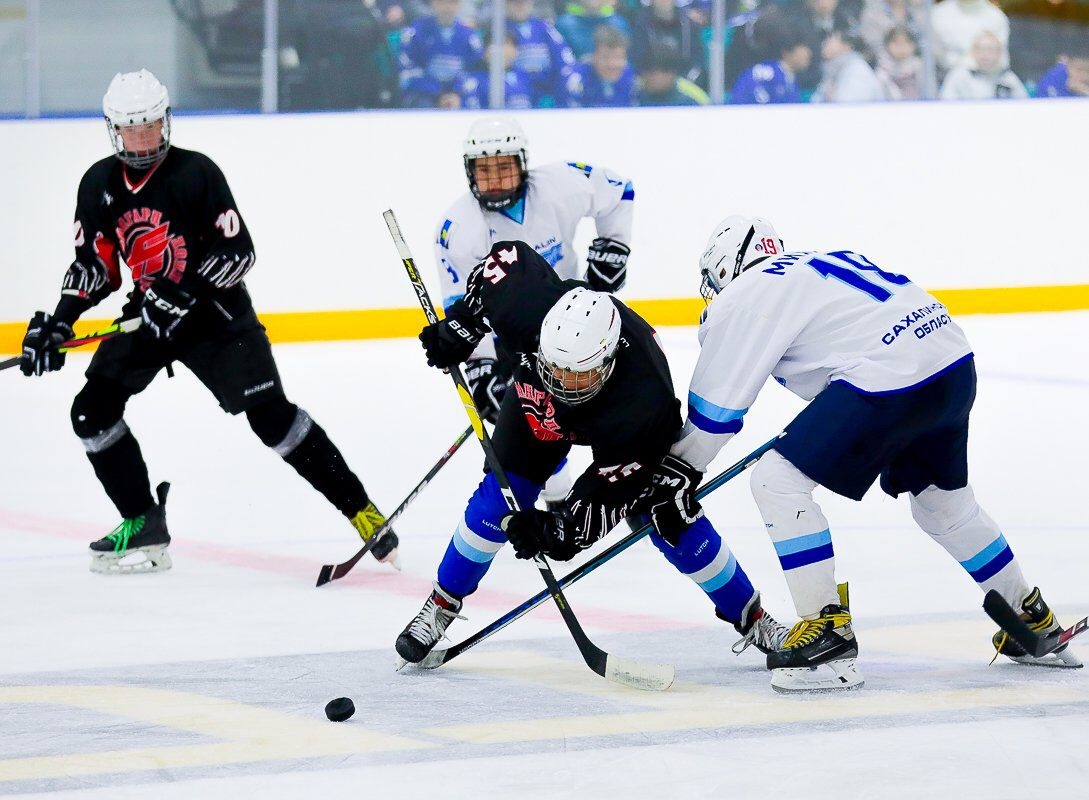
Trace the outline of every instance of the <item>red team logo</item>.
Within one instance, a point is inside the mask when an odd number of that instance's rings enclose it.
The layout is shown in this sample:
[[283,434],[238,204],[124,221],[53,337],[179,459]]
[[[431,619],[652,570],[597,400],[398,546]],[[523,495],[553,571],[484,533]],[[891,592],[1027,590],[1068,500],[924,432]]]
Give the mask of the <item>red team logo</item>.
[[534,387],[530,384],[515,381],[514,386],[515,390],[522,403],[523,412],[533,434],[539,441],[552,442],[571,439],[560,427],[555,418],[555,412],[551,395]]
[[177,283],[186,269],[187,248],[183,237],[170,234],[170,223],[163,220],[161,212],[144,208],[129,211],[120,218],[117,225],[117,235],[122,248],[122,255],[132,272],[133,280],[145,287],[155,275],[161,274]]

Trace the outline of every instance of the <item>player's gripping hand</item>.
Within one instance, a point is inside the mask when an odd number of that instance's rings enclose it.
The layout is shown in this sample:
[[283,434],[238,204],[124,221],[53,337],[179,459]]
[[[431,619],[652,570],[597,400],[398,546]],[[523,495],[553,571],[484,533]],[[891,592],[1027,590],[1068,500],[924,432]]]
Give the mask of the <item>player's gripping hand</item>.
[[69,324],[42,311],[37,311],[29,323],[27,332],[22,343],[22,352],[19,366],[23,374],[39,376],[46,372],[59,370],[65,362],[66,354],[59,351],[60,344],[73,337],[73,329]]
[[171,340],[195,303],[195,298],[183,290],[176,284],[163,278],[152,281],[144,291],[140,312],[143,324],[140,329],[158,340]]
[[627,245],[612,239],[599,237],[593,240],[589,248],[587,282],[594,291],[616,292],[625,284],[627,263],[631,251]]
[[462,301],[456,301],[448,310],[445,318],[436,323],[425,326],[419,335],[425,351],[428,365],[445,369],[467,360],[484,336],[491,330],[483,321],[476,318],[469,312]]
[[681,533],[704,514],[695,493],[704,474],[685,461],[668,453],[654,469],[650,484],[639,496],[636,507],[648,511],[660,536],[673,546],[678,546]]
[[504,396],[510,385],[511,376],[502,363],[493,358],[480,358],[467,361],[465,368],[465,376],[475,403],[481,418],[493,424],[497,422],[500,407]]
[[568,561],[583,549],[575,541],[575,527],[571,519],[562,513],[532,509],[517,512],[504,517],[501,523],[501,527],[514,548],[516,557],[522,559],[531,559],[540,554],[558,561]]

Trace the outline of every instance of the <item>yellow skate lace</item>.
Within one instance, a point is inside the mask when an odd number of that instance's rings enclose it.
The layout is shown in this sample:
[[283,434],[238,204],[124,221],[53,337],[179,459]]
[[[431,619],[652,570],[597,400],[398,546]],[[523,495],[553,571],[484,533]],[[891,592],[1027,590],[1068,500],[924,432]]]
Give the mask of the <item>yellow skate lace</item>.
[[379,512],[373,503],[369,502],[366,507],[359,511],[351,520],[351,522],[365,543],[369,541],[376,531],[386,523],[386,517]]
[[791,649],[797,647],[804,647],[817,639],[824,631],[829,622],[832,629],[851,623],[851,616],[849,612],[839,612],[811,620],[802,620],[793,626],[782,645],[782,649]]

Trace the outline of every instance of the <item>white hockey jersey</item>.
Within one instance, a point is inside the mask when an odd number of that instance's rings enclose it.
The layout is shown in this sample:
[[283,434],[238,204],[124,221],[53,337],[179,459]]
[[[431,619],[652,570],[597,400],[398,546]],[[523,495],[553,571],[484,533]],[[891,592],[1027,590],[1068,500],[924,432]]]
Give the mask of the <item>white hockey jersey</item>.
[[444,308],[463,296],[465,280],[475,265],[485,257],[495,241],[524,240],[544,257],[562,278],[583,278],[586,269],[585,256],[574,253],[574,241],[577,225],[583,217],[593,217],[598,235],[631,245],[634,189],[630,181],[605,168],[578,163],[558,162],[530,170],[524,197],[514,208],[496,212],[482,209],[475,197],[467,191],[444,214],[436,230],[435,255],[441,281]]
[[828,253],[798,252],[762,261],[733,280],[709,303],[699,329],[701,351],[690,386],[686,427],[673,452],[703,470],[730,436],[741,428],[742,419],[770,375],[795,394],[809,401],[834,381],[843,381],[863,393],[888,394],[912,388],[972,352],[962,329],[952,321],[944,305],[901,275],[884,271],[861,255],[847,250]]

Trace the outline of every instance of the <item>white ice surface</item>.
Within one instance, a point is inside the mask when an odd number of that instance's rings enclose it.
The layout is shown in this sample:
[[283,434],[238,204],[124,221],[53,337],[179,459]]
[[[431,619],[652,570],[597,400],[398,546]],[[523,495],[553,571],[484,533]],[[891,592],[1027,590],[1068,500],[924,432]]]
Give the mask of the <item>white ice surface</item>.
[[[367,561],[332,586],[313,588],[320,564],[346,559],[359,544],[350,526],[249,431],[244,419],[227,417],[184,368],[133,400],[125,418],[139,438],[154,481],[173,481],[169,510],[174,570],[158,575],[107,577],[90,574],[85,545],[118,522],[69,427],[68,411],[88,356],[74,354],[63,371],[36,381],[5,373],[0,506],[0,794],[106,798],[483,797],[740,797],[865,798],[1082,796],[1089,773],[1089,673],[989,664],[992,626],[980,608],[981,594],[962,569],[913,525],[907,505],[872,491],[861,504],[819,495],[833,527],[839,579],[849,579],[866,687],[848,695],[801,699],[773,694],[759,656],[730,654],[734,631],[714,619],[705,596],[643,542],[570,590],[571,602],[591,637],[617,655],[676,664],[679,683],[666,694],[641,693],[606,683],[584,667],[557,613],[546,605],[434,673],[393,672],[392,640],[423,602],[449,535],[479,475],[481,455],[471,439],[400,521],[403,574]],[[976,351],[981,383],[971,437],[972,481],[981,503],[1001,525],[1030,582],[1038,583],[1067,625],[1089,612],[1089,525],[1082,513],[1089,449],[1088,313],[963,318]],[[288,393],[328,431],[383,508],[393,509],[465,426],[449,379],[425,367],[414,340],[281,346],[275,350]],[[789,621],[794,611],[744,477],[718,491],[705,505],[774,614]],[[537,570],[503,552],[450,635],[458,641],[540,589]],[[723,468],[777,432],[802,405],[772,383],[748,417],[745,429],[711,468]],[[682,393],[696,356],[695,329],[667,329],[662,334]],[[358,713],[344,725],[326,722],[322,706],[342,694],[354,698]],[[1078,640],[1073,649],[1089,660],[1089,643]]]

